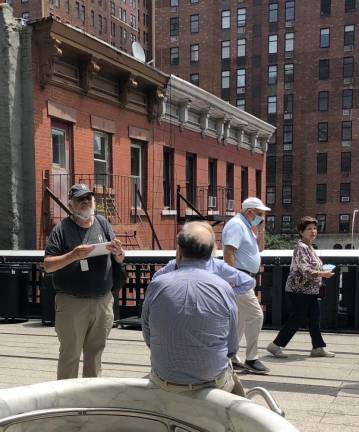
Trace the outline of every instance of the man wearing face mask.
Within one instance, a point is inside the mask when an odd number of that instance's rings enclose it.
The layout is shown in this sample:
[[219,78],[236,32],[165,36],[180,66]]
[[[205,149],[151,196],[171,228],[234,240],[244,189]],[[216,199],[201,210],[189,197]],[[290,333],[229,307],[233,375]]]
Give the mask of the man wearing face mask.
[[[259,271],[260,265],[260,256],[257,237],[259,224],[260,226],[264,220],[265,213],[271,210],[258,198],[254,197],[250,197],[242,202],[242,211],[227,222],[223,230],[222,236],[223,252],[225,262],[230,265],[255,277]],[[233,368],[243,368],[253,373],[262,374],[268,373],[269,369],[258,359],[258,338],[263,322],[263,312],[253,289],[247,292],[236,297],[239,316],[239,338],[245,335],[247,347],[246,348],[246,359],[244,363],[241,362],[238,351],[232,359]]]

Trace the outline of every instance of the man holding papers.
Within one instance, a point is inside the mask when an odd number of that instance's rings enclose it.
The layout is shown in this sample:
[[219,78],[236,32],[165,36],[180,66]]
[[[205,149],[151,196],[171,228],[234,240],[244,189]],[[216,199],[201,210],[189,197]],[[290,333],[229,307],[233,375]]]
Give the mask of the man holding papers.
[[113,297],[111,291],[113,284],[113,278],[111,254],[117,263],[123,263],[124,253],[120,241],[115,238],[111,226],[106,219],[101,216],[95,216],[95,202],[93,192],[84,184],[75,184],[69,190],[69,207],[72,212],[72,216],[66,218],[54,227],[49,237],[45,253],[44,265],[46,272],[53,273],[53,281],[56,292],[55,304],[56,306],[55,329],[60,342],[60,349],[57,374],[57,379],[77,378],[81,353],[83,350],[83,377],[98,377],[101,371],[101,358],[108,336],[113,324]]

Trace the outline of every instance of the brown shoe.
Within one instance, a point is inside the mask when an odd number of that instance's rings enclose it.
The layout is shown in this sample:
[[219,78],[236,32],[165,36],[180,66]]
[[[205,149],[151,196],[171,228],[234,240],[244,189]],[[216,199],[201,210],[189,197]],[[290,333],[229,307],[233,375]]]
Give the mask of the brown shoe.
[[326,357],[330,358],[335,357],[335,353],[328,351],[323,347],[318,347],[320,348],[313,348],[311,351],[310,356],[313,357]]

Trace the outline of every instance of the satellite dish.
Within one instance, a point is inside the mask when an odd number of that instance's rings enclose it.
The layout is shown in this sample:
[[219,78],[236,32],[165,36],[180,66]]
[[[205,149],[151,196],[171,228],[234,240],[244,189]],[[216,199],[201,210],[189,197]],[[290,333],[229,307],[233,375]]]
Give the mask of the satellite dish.
[[140,43],[136,41],[134,41],[131,46],[132,54],[136,59],[142,62],[146,62],[145,53]]

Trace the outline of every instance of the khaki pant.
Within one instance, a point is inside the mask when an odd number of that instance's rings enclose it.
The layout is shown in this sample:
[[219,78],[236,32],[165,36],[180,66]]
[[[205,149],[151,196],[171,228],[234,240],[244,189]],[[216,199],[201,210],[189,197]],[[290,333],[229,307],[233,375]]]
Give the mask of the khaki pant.
[[107,338],[113,325],[113,297],[111,291],[104,296],[99,298],[81,298],[61,293],[57,294],[55,300],[56,309],[55,328],[60,344],[57,374],[57,379],[77,378],[81,353],[83,350],[83,377],[96,377],[100,375],[101,371],[101,359]]
[[[263,322],[263,312],[253,289],[244,294],[236,296],[236,300],[238,308],[238,321],[239,339],[241,340],[244,333],[246,342],[246,360],[254,360],[258,358],[257,351],[258,353],[258,340]],[[231,359],[236,363],[240,362],[239,352]]]
[[229,366],[222,376],[208,383],[199,384],[195,384],[181,385],[167,382],[161,378],[152,370],[148,378],[158,387],[166,391],[177,393],[181,393],[199,390],[205,388],[217,388],[240,396],[245,397],[245,392],[243,387],[237,375],[233,371],[231,366]]

